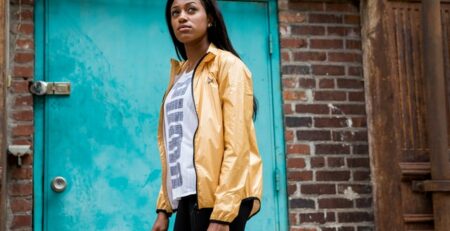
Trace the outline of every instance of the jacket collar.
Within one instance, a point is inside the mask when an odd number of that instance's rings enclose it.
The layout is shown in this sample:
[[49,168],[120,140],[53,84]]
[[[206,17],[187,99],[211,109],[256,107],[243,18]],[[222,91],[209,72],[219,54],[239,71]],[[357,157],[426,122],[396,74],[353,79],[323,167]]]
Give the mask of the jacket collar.
[[[218,55],[219,49],[212,43],[211,42],[206,53],[206,56],[202,59],[201,63],[207,63],[211,61]],[[179,61],[175,59],[172,58],[171,60],[171,64],[172,70],[176,71],[173,73],[177,73],[179,72],[182,65],[185,61]]]

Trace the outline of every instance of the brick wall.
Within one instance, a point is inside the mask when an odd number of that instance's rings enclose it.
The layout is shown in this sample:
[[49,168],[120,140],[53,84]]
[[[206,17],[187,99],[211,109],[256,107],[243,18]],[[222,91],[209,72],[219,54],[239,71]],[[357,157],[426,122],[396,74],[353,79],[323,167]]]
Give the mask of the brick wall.
[[[34,43],[33,0],[10,0],[10,72],[12,79],[7,98],[8,114],[8,144],[32,144],[33,127],[33,100],[32,96],[28,91],[28,81],[33,78],[34,68]],[[32,157],[29,155],[22,159],[22,167],[17,167],[17,158],[10,156],[8,158],[8,174],[7,179],[8,183],[7,214],[7,222],[8,230],[31,230],[32,220]]]
[[287,166],[290,225],[292,231],[354,231],[373,230],[372,193],[370,175],[362,68],[361,31],[358,5],[354,1],[329,3],[288,0],[279,0],[279,10],[281,45],[283,93],[286,133]]
[[[350,3],[313,3],[302,1],[279,0],[284,108],[285,113],[290,219],[291,231],[361,231],[373,229],[372,200],[370,177],[361,57],[360,25],[358,8]],[[33,24],[33,0],[10,0],[11,5],[10,64],[12,83],[8,93],[8,144],[32,144],[33,122],[32,96],[28,92],[28,80],[33,78],[34,47]],[[8,230],[30,230],[32,221],[32,156],[26,156],[21,168],[16,167],[16,158],[8,158]]]

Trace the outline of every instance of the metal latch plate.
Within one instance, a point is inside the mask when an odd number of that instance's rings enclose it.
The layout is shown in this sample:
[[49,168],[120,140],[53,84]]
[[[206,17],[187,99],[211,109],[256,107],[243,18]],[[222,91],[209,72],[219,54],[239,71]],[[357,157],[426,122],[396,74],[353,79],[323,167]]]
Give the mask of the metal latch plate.
[[48,87],[49,87],[47,94],[62,95],[70,95],[71,91],[71,84],[68,82],[51,82]]

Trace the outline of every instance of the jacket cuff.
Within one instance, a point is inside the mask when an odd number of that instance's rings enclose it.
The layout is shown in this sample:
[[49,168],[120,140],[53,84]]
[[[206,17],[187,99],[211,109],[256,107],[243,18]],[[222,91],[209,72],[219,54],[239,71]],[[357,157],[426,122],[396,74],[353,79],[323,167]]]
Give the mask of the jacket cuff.
[[217,220],[212,219],[211,221],[210,219],[210,223],[215,223],[224,225],[228,225],[232,222],[229,222]]
[[170,213],[165,210],[161,209],[158,209],[157,208],[156,213],[163,213],[168,217],[166,218],[170,218],[172,214],[173,213]]

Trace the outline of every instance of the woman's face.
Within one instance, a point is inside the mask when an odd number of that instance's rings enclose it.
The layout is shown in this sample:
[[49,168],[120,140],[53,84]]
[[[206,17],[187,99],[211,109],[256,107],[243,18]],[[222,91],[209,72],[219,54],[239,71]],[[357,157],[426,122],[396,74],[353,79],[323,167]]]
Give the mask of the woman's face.
[[203,40],[207,35],[208,21],[208,17],[204,8],[200,0],[174,0],[170,11],[171,17],[171,23],[175,36],[177,40],[186,45],[186,44],[198,42]]

